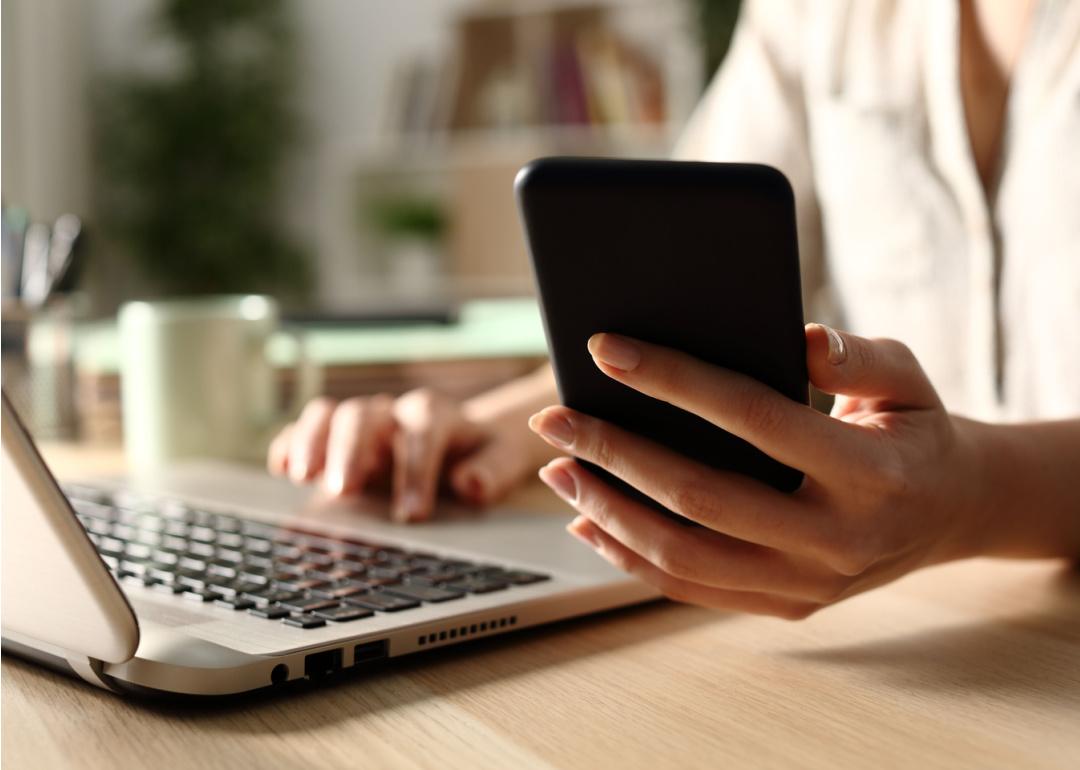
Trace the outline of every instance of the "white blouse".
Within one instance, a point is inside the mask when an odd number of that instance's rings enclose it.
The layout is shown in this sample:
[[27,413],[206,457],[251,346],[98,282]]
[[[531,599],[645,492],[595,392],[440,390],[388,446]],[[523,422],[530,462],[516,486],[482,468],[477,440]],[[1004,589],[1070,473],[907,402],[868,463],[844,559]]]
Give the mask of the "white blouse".
[[996,421],[1080,416],[1080,0],[1041,0],[1010,88],[1000,177],[989,202],[980,183],[967,134],[960,88],[958,3],[941,0],[746,0],[729,56],[690,123],[675,154],[687,158],[770,163],[787,173],[796,195],[808,320],[830,321],[861,335],[896,337],[911,346],[951,411]]

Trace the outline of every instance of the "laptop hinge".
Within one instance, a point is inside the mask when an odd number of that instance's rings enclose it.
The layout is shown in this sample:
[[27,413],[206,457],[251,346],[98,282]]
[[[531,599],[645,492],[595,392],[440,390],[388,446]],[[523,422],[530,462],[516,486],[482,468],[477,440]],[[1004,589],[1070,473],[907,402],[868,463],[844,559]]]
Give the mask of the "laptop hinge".
[[65,658],[68,664],[77,675],[89,683],[107,690],[114,691],[114,689],[108,682],[104,675],[103,670],[104,665],[102,661],[82,656],[71,655]]

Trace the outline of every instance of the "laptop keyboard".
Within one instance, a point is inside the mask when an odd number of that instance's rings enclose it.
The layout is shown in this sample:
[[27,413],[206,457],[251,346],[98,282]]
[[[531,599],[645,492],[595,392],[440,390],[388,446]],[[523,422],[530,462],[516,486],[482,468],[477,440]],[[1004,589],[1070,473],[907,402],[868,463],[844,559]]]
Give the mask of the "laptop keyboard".
[[351,538],[333,538],[300,529],[276,527],[227,512],[193,507],[168,499],[157,500],[82,486],[65,486],[64,491],[103,561],[121,584],[139,585],[187,600],[239,611],[304,630],[359,620],[378,613],[407,611],[428,603],[440,603],[549,580],[546,574],[434,555]]

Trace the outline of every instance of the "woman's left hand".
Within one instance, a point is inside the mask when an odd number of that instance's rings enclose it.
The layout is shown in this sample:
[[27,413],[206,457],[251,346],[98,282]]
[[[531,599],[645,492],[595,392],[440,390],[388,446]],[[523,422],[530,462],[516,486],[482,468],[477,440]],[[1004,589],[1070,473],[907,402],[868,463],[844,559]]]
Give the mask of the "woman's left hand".
[[819,413],[750,378],[666,348],[610,334],[595,334],[588,345],[597,367],[618,382],[696,414],[758,447],[770,456],[805,473],[804,484],[793,494],[781,493],[749,477],[708,467],[613,425],[560,406],[548,407],[530,419],[530,427],[556,448],[604,468],[668,508],[704,526],[689,528],[622,494],[567,457],[554,460],[540,471],[541,478],[581,514],[567,528],[615,565],[653,585],[673,599],[714,607],[798,618],[923,566],[979,553],[983,527],[980,498],[984,472],[971,422],[949,415],[912,353],[898,341],[865,339],[811,323],[806,329],[809,378],[821,390],[838,395],[831,416]]

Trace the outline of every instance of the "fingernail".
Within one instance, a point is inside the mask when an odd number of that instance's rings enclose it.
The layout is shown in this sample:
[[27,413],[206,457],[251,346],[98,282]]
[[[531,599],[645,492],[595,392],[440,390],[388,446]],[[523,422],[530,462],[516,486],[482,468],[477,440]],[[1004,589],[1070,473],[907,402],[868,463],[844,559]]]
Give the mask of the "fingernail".
[[590,522],[582,516],[578,516],[567,525],[566,530],[575,537],[595,549],[600,548],[600,543]]
[[336,469],[332,470],[327,470],[324,475],[324,486],[327,492],[336,496],[340,496],[344,494],[345,488],[345,481],[344,474],[341,470]]
[[636,368],[640,362],[641,356],[639,347],[624,337],[608,333],[594,335],[590,338],[588,344],[589,352],[599,361],[611,367],[624,371],[630,371]]
[[562,498],[568,502],[575,503],[577,498],[577,486],[574,477],[562,468],[549,465],[540,469],[538,477]]
[[422,510],[422,499],[420,494],[414,490],[407,490],[402,495],[398,507],[398,519],[405,521],[411,521],[420,517]]
[[293,481],[299,482],[306,481],[308,477],[308,473],[309,463],[307,457],[302,457],[297,459],[290,461],[289,470],[289,474]]
[[846,345],[843,338],[837,331],[826,325],[821,325],[827,334],[828,344],[828,354],[827,359],[830,364],[837,365],[844,363],[847,357]]
[[529,419],[529,428],[556,444],[563,447],[568,447],[572,444],[574,437],[573,427],[567,419],[557,414],[537,413]]

